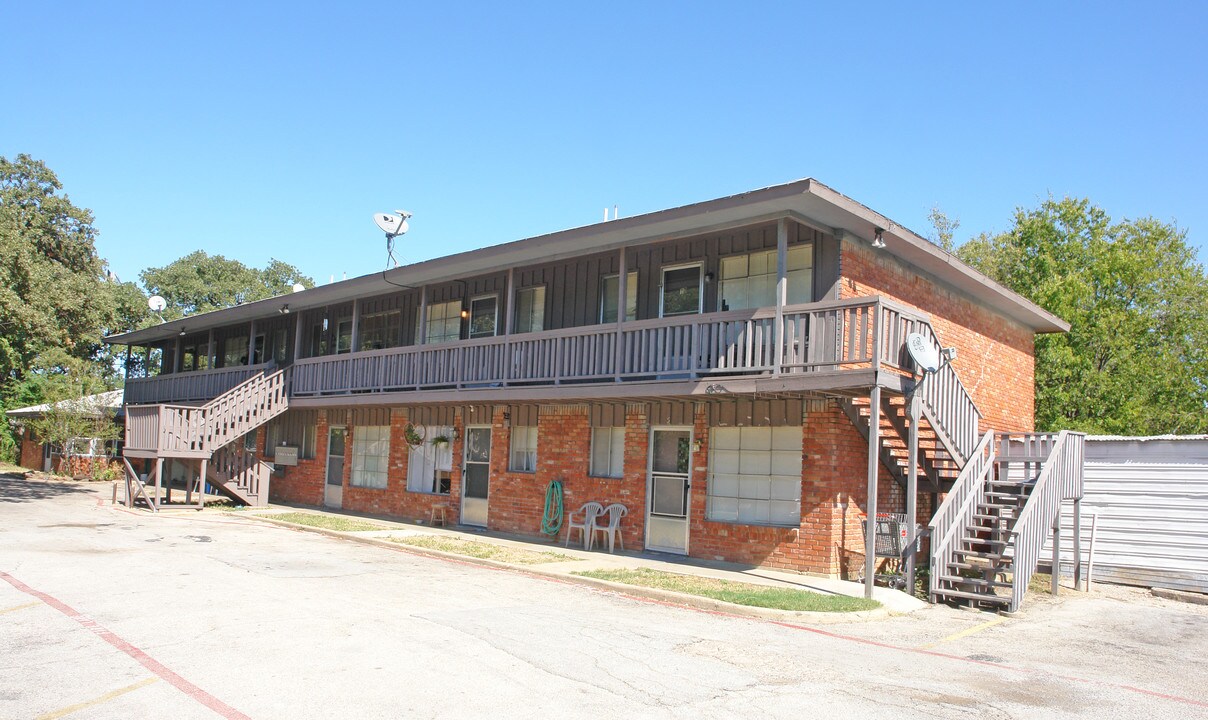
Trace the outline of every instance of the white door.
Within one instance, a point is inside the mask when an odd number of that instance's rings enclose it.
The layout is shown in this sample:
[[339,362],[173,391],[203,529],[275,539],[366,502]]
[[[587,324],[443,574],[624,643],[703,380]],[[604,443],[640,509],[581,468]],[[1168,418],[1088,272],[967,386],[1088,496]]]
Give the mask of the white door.
[[652,428],[649,455],[646,549],[681,554],[688,554],[689,523],[688,519],[690,492],[692,434],[691,428]]
[[347,431],[345,427],[335,426],[329,429],[328,447],[324,501],[324,506],[338,508],[342,507],[342,493],[345,459]]
[[491,439],[491,427],[468,427],[466,431],[463,470],[461,524],[486,527],[488,518],[489,476]]

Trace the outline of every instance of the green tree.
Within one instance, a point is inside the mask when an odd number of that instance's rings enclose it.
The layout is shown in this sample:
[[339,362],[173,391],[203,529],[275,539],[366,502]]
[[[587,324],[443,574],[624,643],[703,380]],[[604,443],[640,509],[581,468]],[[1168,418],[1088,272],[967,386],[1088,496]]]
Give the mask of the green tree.
[[139,276],[147,292],[164,297],[168,304],[162,315],[167,320],[207,312],[288,293],[296,282],[308,287],[314,287],[314,280],[303,275],[296,267],[273,258],[264,269],[251,268],[236,260],[198,250],[162,267],[146,269]]
[[928,215],[928,220],[932,226],[933,232],[929,238],[933,243],[950,252],[953,250],[955,232],[960,226],[960,220],[951,218],[937,206],[932,207]]
[[1085,199],[1049,199],[1033,210],[1017,209],[1011,231],[995,236],[983,235],[964,243],[957,255],[984,273],[1072,324],[1070,333],[1041,335],[1036,338],[1036,425],[1043,430],[1071,429],[1118,434],[1208,433],[1208,278],[1186,239],[1186,232],[1173,224],[1147,218],[1114,222],[1105,211]]

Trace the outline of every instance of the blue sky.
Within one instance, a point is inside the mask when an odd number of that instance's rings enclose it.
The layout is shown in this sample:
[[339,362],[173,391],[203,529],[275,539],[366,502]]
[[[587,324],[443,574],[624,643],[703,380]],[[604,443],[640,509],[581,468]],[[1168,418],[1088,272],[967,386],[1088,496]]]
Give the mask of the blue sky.
[[599,221],[606,205],[632,215],[811,176],[926,235],[928,210],[935,204],[962,223],[956,239],[1009,227],[1013,209],[1067,194],[1089,197],[1117,218],[1150,215],[1185,226],[1203,261],[1207,206],[1208,4],[940,3],[603,3],[591,8],[572,3],[97,3],[7,3],[0,11],[6,69],[0,75],[0,155],[32,154],[55,169],[73,200],[95,212],[99,251],[124,280],[199,248],[261,267],[271,256],[293,263],[320,282],[385,268],[384,241],[370,214],[402,207],[416,214],[397,252],[404,263]]

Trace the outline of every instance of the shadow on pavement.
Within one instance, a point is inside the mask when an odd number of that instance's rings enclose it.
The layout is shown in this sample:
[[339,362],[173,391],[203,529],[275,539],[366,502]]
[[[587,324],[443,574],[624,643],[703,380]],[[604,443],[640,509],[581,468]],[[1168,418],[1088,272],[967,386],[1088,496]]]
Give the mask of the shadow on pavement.
[[75,494],[87,494],[90,490],[73,484],[51,481],[30,479],[22,475],[14,473],[2,473],[0,477],[0,503],[13,503],[28,502],[53,498]]

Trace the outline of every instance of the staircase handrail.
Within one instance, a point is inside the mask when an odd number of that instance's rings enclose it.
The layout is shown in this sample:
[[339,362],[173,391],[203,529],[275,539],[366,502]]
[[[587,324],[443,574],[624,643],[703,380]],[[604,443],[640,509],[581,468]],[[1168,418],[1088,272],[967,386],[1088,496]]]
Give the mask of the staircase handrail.
[[996,455],[995,432],[987,431],[972,452],[945,499],[936,512],[929,526],[931,541],[931,568],[930,581],[933,592],[952,559],[954,549],[959,543],[958,531],[970,522],[979,502],[983,498],[988,479],[992,476]]
[[[249,419],[246,411],[251,407],[260,405],[269,400],[275,391],[278,395],[277,400],[282,407],[288,404],[288,395],[286,391],[286,373],[288,368],[272,371],[271,365],[262,373],[253,376],[215,398],[202,407],[205,441],[203,446],[213,452],[222,448],[264,422],[265,418]],[[232,403],[241,401],[241,405],[232,412]]]
[[[1062,499],[1081,497],[1082,489],[1084,434],[1062,430],[1050,451],[1028,499],[1011,530],[1013,551],[1012,610],[1017,609],[1022,602],[1030,579],[1038,564],[1042,545],[1060,510]],[[1060,568],[1054,568],[1053,572],[1058,573]]]
[[[959,464],[964,464],[971,458],[980,439],[979,422],[984,416],[950,363],[944,363],[936,372],[920,381],[916,392],[921,401],[924,413],[940,441]],[[915,320],[917,331],[925,337],[939,344],[938,337],[928,320]]]

